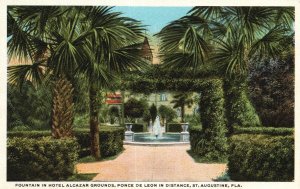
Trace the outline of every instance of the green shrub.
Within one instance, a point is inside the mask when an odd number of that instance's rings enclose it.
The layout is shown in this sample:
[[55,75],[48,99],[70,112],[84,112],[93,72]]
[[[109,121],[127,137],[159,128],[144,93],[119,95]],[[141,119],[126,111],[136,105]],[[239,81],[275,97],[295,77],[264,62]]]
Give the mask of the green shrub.
[[202,130],[196,127],[190,128],[190,137],[191,149],[192,153],[210,161],[224,161],[227,156],[227,147],[228,149],[227,139],[225,135],[227,131],[226,126],[224,103],[222,84],[221,80],[216,79],[214,80],[209,80],[202,84],[203,90],[201,90],[200,106],[200,111],[202,126]]
[[[100,152],[103,157],[111,156],[115,155],[123,150],[124,128],[122,127],[104,126],[100,126],[99,130],[100,134]],[[78,142],[80,146],[80,157],[82,157],[90,155],[90,133],[89,129],[75,129],[74,131],[74,135],[77,139]],[[9,138],[14,137],[18,137],[35,138],[35,139],[47,136],[51,136],[51,132],[49,131],[19,131],[17,132],[8,132],[8,134],[7,134]]]
[[33,130],[47,129],[50,122],[51,105],[52,103],[51,98],[52,100],[51,84],[46,87],[40,87],[36,88],[28,81],[23,83],[21,90],[20,91],[20,86],[8,83],[7,88],[7,129],[11,131],[14,127],[21,126],[25,126]]
[[[250,100],[249,95],[247,91],[247,82],[245,79],[239,78],[233,78],[229,79],[225,79],[224,86],[224,91],[226,102],[226,113],[227,119],[229,122],[229,126],[238,125],[244,127],[254,127],[261,126],[261,123],[259,118]],[[230,126],[230,133],[232,130]]]
[[182,127],[180,123],[168,123],[167,126],[167,132],[182,132],[183,131]]
[[233,135],[230,139],[229,157],[228,170],[229,175],[232,180],[241,181],[292,181],[294,178],[294,136],[276,136],[264,135],[242,134],[238,135]]
[[288,128],[270,127],[244,127],[234,126],[234,134],[264,134],[276,136],[277,135],[292,135],[294,133],[294,129],[292,128]]
[[76,140],[72,139],[53,139],[50,137],[41,137],[37,139],[20,137],[14,137],[8,139],[7,144],[7,181],[43,181],[64,180],[74,173],[74,166],[76,161],[78,157],[79,146]]
[[198,146],[197,146],[199,142],[199,141],[201,138],[203,133],[202,132],[202,128],[198,127],[191,127],[189,132],[190,136],[190,141],[191,149],[193,153],[198,154],[197,152],[198,150]]
[[198,109],[197,113],[196,113],[192,115],[186,115],[186,122],[188,122],[190,126],[190,127],[197,126],[201,126],[201,122],[200,113],[198,112],[200,112]]
[[[123,149],[124,129],[123,127],[104,126],[100,126],[99,130],[100,148],[100,153],[102,157],[106,157],[115,155],[122,151]],[[80,157],[82,157],[90,155],[90,131],[87,129],[76,129],[75,131],[74,129],[74,134],[77,139],[79,144],[80,144],[81,149],[80,153]]]
[[144,125],[142,124],[133,123],[131,124],[132,126],[131,131],[136,132],[134,133],[139,132],[146,132],[146,129]]
[[10,138],[17,137],[30,138],[35,139],[43,137],[51,136],[51,132],[47,130],[48,131],[15,131],[7,132],[7,137]]
[[100,153],[102,157],[114,156],[123,150],[124,131],[124,128],[122,128],[118,127],[118,128],[111,129],[111,128],[105,130],[101,130],[100,135]]
[[74,124],[73,122],[74,128],[89,128],[89,114],[85,114],[79,115],[79,114],[75,116],[74,117]]

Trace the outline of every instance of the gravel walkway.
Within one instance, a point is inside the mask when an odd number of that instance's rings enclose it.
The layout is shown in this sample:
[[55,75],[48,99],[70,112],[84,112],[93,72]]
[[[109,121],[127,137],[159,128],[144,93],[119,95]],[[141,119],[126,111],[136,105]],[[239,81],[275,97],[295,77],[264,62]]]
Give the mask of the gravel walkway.
[[170,181],[168,182],[175,181],[211,181],[221,175],[226,170],[226,164],[215,164],[195,163],[193,159],[189,155],[187,151],[190,147],[189,145],[173,146],[140,146],[124,145],[125,151],[115,159],[101,162],[87,163],[81,163],[76,166],[78,173],[100,173],[92,180],[97,181]]

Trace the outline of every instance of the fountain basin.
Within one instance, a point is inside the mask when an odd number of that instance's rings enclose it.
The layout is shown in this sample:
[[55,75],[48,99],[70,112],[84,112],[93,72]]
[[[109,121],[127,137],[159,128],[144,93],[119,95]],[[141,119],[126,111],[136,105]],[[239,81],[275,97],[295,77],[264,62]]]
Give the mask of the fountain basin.
[[150,133],[134,133],[133,140],[134,141],[124,141],[124,144],[137,145],[153,145],[157,146],[170,145],[184,145],[189,144],[189,141],[182,142],[181,139],[181,134],[179,133],[163,133],[162,136],[160,136],[156,138],[156,136]]

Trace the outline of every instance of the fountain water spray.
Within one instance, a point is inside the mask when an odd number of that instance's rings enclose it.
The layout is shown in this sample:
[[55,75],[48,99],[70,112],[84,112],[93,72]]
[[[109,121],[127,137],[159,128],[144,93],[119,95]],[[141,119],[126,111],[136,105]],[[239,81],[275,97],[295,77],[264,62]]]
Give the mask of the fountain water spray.
[[162,136],[161,127],[160,123],[160,119],[159,116],[157,116],[154,122],[153,127],[153,133],[156,137],[157,138]]

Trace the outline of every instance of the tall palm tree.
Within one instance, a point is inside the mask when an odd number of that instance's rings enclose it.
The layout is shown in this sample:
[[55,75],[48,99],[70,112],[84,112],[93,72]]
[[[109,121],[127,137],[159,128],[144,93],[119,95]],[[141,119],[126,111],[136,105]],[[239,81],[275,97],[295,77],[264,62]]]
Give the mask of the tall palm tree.
[[71,78],[78,75],[84,75],[89,86],[90,112],[91,152],[95,158],[100,158],[99,143],[99,124],[98,120],[99,108],[99,90],[108,88],[117,80],[120,74],[132,69],[136,69],[141,70],[147,63],[139,55],[138,49],[134,49],[132,45],[143,39],[143,29],[138,21],[126,17],[122,17],[120,13],[112,12],[110,7],[9,7],[8,14],[9,23],[8,26],[9,33],[8,40],[8,45],[9,49],[8,53],[10,57],[16,56],[20,58],[30,58],[33,63],[29,65],[14,66],[9,69],[10,77],[10,81],[20,83],[29,78],[35,83],[40,83],[45,78],[45,74],[50,74],[58,78]]
[[128,18],[120,16],[120,13],[110,12],[110,8],[96,7],[91,7],[86,10],[87,20],[89,25],[93,26],[93,33],[90,38],[91,44],[90,48],[94,52],[93,57],[87,65],[83,65],[78,69],[86,75],[90,88],[89,87],[90,109],[90,128],[92,140],[91,148],[92,154],[96,159],[100,158],[99,141],[99,123],[98,119],[99,115],[99,88],[105,89],[112,86],[116,80],[119,80],[121,75],[131,70],[143,70],[147,68],[148,62],[141,57],[138,49],[133,45],[140,42],[144,38],[143,33],[144,30],[138,21]]
[[161,50],[163,62],[170,66],[177,67],[178,65],[187,67],[198,68],[205,63],[214,63],[224,68],[222,70],[229,74],[246,74],[251,59],[255,57],[261,58],[266,56],[271,57],[275,57],[277,53],[284,47],[279,46],[281,41],[294,34],[293,30],[294,16],[294,9],[290,7],[195,7],[185,16],[172,22],[161,30],[158,34],[161,40]]
[[[25,60],[30,64],[12,65],[8,67],[9,77],[9,82],[15,83],[21,85],[27,80],[31,80],[35,86],[42,84],[42,82],[50,78],[55,82],[55,86],[53,93],[53,102],[51,116],[51,120],[52,134],[54,138],[68,137],[72,135],[71,131],[73,120],[72,84],[66,79],[71,76],[74,69],[70,69],[73,65],[74,62],[68,56],[68,48],[65,48],[65,51],[59,52],[58,47],[63,48],[64,37],[66,38],[67,28],[70,30],[70,22],[63,21],[63,16],[65,12],[70,12],[71,9],[52,6],[37,7],[27,6],[10,6],[7,13],[8,21],[8,54],[9,58],[17,58],[22,64]],[[65,36],[62,36],[62,32],[65,32]],[[64,28],[59,27],[66,24]],[[63,62],[66,66],[61,66]],[[57,38],[61,36],[59,40]]]
[[186,106],[190,108],[192,106],[193,102],[194,102],[192,97],[193,93],[190,93],[183,92],[179,93],[173,96],[174,98],[175,99],[170,102],[175,104],[174,105],[173,108],[180,108],[181,112],[181,122],[184,123],[185,119],[184,120],[185,112],[185,106]]
[[[240,85],[241,90],[239,90],[237,96],[242,96],[247,98],[247,82],[246,78],[248,74],[249,65],[254,59],[271,58],[276,58],[280,51],[284,51],[284,49],[282,41],[294,35],[293,27],[294,21],[294,9],[290,7],[195,7],[185,16],[172,22],[165,27],[157,34],[161,41],[161,52],[162,60],[167,68],[178,67],[196,70],[202,69],[205,63],[209,69],[218,70],[219,75],[226,78],[226,81],[235,85]],[[254,110],[249,100],[248,100],[245,106],[250,112]],[[258,116],[254,116],[252,120],[256,120],[254,124],[259,124]]]

